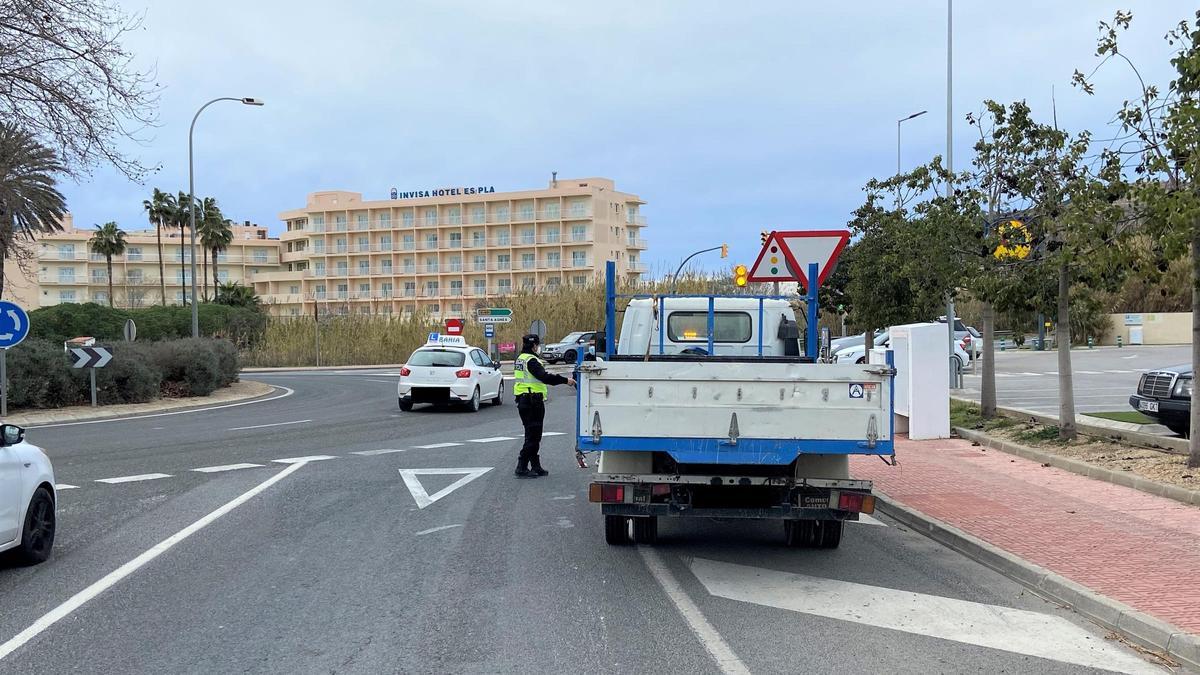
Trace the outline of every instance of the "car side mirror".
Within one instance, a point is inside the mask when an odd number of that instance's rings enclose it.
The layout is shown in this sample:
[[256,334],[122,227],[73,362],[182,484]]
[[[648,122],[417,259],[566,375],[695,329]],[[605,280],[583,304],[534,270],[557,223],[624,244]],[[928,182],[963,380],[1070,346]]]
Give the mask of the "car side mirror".
[[0,425],[0,441],[5,446],[10,446],[15,445],[23,441],[25,436],[25,429],[16,425],[8,424]]
[[501,368],[501,364],[497,361],[492,361],[490,366],[494,369],[498,370]]

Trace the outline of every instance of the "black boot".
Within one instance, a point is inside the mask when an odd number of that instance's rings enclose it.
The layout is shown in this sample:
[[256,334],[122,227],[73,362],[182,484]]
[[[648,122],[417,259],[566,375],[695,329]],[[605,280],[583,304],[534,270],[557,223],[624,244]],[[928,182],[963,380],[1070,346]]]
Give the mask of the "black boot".
[[543,468],[540,463],[540,456],[535,456],[532,461],[530,472],[538,476],[547,476],[549,472]]
[[536,478],[538,474],[535,473],[528,468],[528,462],[520,461],[515,469],[514,474],[517,478]]

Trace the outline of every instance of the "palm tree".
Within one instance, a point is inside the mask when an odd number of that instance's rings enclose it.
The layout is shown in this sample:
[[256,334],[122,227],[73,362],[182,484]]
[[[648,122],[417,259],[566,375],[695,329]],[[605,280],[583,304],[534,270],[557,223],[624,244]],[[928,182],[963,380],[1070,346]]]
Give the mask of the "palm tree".
[[260,300],[254,292],[253,289],[235,282],[230,282],[219,285],[216,300],[218,304],[240,307],[254,308],[260,306]]
[[186,234],[189,226],[192,200],[190,195],[180,190],[178,196],[173,199],[172,222],[180,231],[179,255],[181,287],[185,306],[187,302],[187,294],[188,286],[186,282],[189,276],[185,266],[185,258]]
[[101,226],[97,224],[96,231],[88,242],[92,252],[105,256],[107,265],[108,285],[108,302],[110,307],[114,307],[112,269],[112,258],[116,255],[122,255],[126,249],[126,233],[120,229],[117,223],[111,221]]
[[221,251],[227,249],[232,242],[234,237],[232,227],[232,220],[222,219],[209,225],[205,233],[205,247],[207,251],[211,251],[212,263],[212,276],[214,287],[214,296],[219,295],[220,284],[218,270],[218,256]]
[[13,124],[5,122],[0,124],[0,297],[3,293],[5,279],[4,261],[16,252],[14,246],[17,236],[31,239],[39,232],[61,231],[66,207],[63,195],[57,190],[55,174],[66,174],[66,169],[54,151],[38,142],[34,136]]
[[166,302],[165,279],[165,262],[163,258],[162,231],[163,226],[169,221],[173,223],[173,196],[155,188],[150,199],[143,201],[143,207],[146,211],[151,224],[156,228],[158,259],[160,270],[160,284],[161,304],[165,306]]
[[204,269],[202,278],[204,283],[204,296],[207,300],[208,267],[209,253],[211,252],[213,264],[214,297],[216,296],[219,283],[217,279],[217,253],[219,249],[229,245],[232,239],[232,234],[229,228],[228,221],[224,217],[215,199],[210,197],[203,199],[202,204],[203,213],[197,224],[197,233],[201,240]]

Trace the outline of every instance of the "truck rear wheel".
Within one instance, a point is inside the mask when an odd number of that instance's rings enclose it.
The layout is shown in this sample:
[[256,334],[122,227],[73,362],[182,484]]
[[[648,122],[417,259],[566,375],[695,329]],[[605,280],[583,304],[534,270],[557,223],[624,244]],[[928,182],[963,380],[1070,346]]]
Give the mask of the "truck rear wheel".
[[815,546],[825,549],[835,549],[839,547],[844,527],[844,521],[838,520],[822,520],[816,522],[819,537],[819,541]]
[[633,542],[640,544],[654,544],[657,540],[657,517],[653,516],[647,517],[638,517],[632,518],[633,526]]
[[813,544],[813,539],[815,531],[815,522],[810,520],[784,520],[784,526],[785,542],[788,547],[811,547]]
[[604,519],[606,543],[610,545],[625,545],[630,543],[628,528],[628,518],[623,516],[615,515],[605,515]]

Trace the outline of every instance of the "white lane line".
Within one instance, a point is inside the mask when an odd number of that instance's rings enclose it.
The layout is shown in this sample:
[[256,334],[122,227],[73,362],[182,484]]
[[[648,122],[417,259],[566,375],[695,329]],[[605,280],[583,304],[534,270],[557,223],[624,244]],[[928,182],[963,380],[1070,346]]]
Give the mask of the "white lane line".
[[58,491],[73,489],[78,489],[78,486],[69,484],[56,484],[54,488]]
[[[881,526],[887,527],[887,524],[868,514],[860,513],[858,523],[870,525]],[[853,523],[857,521],[849,521]]]
[[372,456],[395,453],[403,452],[407,449],[375,449],[377,450],[356,451],[349,453],[352,454],[362,456]]
[[82,590],[38,619],[34,623],[0,646],[0,661],[53,625],[136,571],[219,518],[228,513],[301,468],[304,464],[293,464],[263,482],[184,528]]
[[323,455],[314,455],[312,456],[307,456],[288,458],[284,458],[272,460],[273,463],[290,464],[301,464],[313,461],[320,461],[333,459],[337,456]]
[[393,382],[386,380],[380,380],[374,379],[364,378],[364,381],[379,383],[394,384]]
[[689,567],[709,593],[719,597],[854,623],[938,638],[1035,657],[1101,669],[1135,673],[1161,672],[1130,652],[1115,647],[1064,618],[1054,615],[931,595],[696,558],[690,561]]
[[109,484],[116,484],[154,480],[172,477],[172,475],[160,473],[151,473],[149,474],[133,475],[129,476],[100,479],[94,481]]
[[451,447],[460,446],[464,443],[450,442],[444,443],[438,443],[418,446],[414,446],[414,448],[419,449],[431,449]]
[[225,465],[204,467],[193,469],[194,472],[213,473],[237,470],[251,468],[257,468],[265,466],[261,464],[247,463],[237,463],[235,464]]
[[428,529],[415,533],[415,536],[419,536],[436,532],[450,529],[454,528],[463,527],[463,524],[452,524]]
[[1130,374],[1137,371],[1125,370],[1115,370],[1111,369],[1103,371],[1106,373],[1119,374]]
[[751,672],[705,617],[679,584],[654,549],[638,545],[638,550],[651,574],[660,585],[704,648],[714,660],[721,672],[728,674],[748,674]]
[[1104,371],[1077,370],[1075,373],[1085,375],[1096,375],[1103,374]]
[[159,417],[196,413],[275,401],[292,395],[296,392],[290,388],[280,385],[270,385],[278,389],[284,390],[284,393],[273,397],[240,402],[208,407],[133,416],[108,418],[102,419],[31,426],[26,427],[26,429],[40,429],[127,421]]
[[311,422],[311,419],[264,424],[230,428],[229,431],[244,430],[264,428],[291,425]]
[[[469,468],[438,468],[416,469],[399,469],[403,481],[420,509],[424,509],[433,503],[488,472],[495,467],[473,467]],[[433,494],[429,494],[419,480],[417,475],[460,475],[464,476]]]
[[499,436],[495,437],[491,437],[478,439],[468,439],[468,442],[477,443],[489,443],[502,441],[506,441],[517,440],[513,437],[505,436]]
[[544,437],[557,436],[565,435],[565,432],[543,432],[542,436]]

